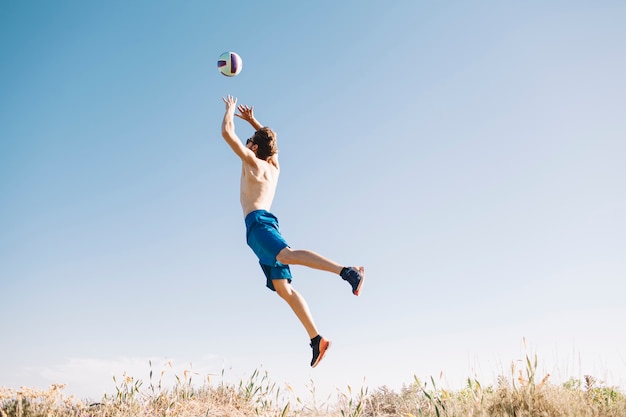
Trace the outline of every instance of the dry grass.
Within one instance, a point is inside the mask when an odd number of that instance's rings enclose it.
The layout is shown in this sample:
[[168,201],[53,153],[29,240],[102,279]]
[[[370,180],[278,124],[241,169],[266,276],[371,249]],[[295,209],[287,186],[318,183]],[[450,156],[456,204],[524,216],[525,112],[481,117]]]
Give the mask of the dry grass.
[[483,387],[476,379],[469,378],[463,390],[451,391],[438,387],[432,377],[427,383],[417,379],[397,392],[382,386],[371,393],[365,387],[354,393],[350,387],[339,395],[334,404],[315,404],[314,388],[311,384],[312,402],[305,403],[288,388],[284,392],[264,374],[257,370],[247,379],[235,384],[224,383],[224,374],[218,384],[212,384],[208,378],[206,383],[199,387],[193,386],[190,371],[185,371],[182,378],[175,374],[176,384],[171,388],[164,388],[161,383],[164,371],[156,384],[152,382],[152,371],[148,387],[143,389],[143,382],[125,374],[116,384],[116,395],[105,395],[98,403],[88,403],[63,395],[64,385],[53,385],[47,390],[23,388],[16,390],[0,388],[0,417],[177,417],[302,416],[381,417],[385,416],[424,417],[460,416],[519,417],[626,417],[626,395],[616,388],[603,385],[590,376],[586,376],[583,381],[573,379],[562,385],[551,384],[547,374],[538,380],[536,355],[532,360],[527,355],[524,369],[518,369],[512,364],[510,376],[500,376],[495,385]]

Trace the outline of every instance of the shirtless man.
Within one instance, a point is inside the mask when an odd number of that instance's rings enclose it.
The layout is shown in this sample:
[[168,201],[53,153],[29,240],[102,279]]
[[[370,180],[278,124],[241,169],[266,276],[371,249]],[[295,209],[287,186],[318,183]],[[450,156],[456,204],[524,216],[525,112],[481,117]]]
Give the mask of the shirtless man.
[[[259,123],[254,117],[253,108],[245,105],[237,105],[237,99],[230,95],[222,100],[227,104],[222,126],[222,136],[242,162],[242,168],[240,190],[240,199],[245,219],[247,243],[258,257],[262,269],[266,277],[266,286],[286,301],[303,325],[311,339],[310,345],[313,350],[311,366],[315,367],[321,361],[330,345],[330,341],[320,336],[305,299],[291,286],[292,276],[288,265],[301,265],[337,274],[351,285],[353,294],[358,296],[363,282],[364,274],[364,267],[345,267],[314,252],[307,250],[293,250],[280,234],[278,220],[270,211],[271,205],[276,191],[280,170],[277,154],[278,150],[275,132]],[[235,132],[234,115],[248,122],[255,130],[254,135],[243,144]],[[235,114],[235,110],[239,110],[240,114]]]

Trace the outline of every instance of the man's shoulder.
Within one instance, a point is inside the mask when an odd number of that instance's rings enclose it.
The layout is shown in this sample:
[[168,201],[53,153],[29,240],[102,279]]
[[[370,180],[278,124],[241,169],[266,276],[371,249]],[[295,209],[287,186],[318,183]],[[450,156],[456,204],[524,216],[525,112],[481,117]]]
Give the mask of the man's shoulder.
[[243,165],[245,169],[246,166],[258,172],[268,171],[269,172],[279,172],[280,168],[277,160],[265,160],[258,158],[252,163],[245,160]]
[[268,158],[267,163],[272,166],[276,169],[279,170],[280,168],[278,160],[278,155],[273,155]]
[[278,159],[273,156],[269,157],[265,160],[258,158],[257,159],[257,163],[259,167],[275,170],[280,170],[279,166]]

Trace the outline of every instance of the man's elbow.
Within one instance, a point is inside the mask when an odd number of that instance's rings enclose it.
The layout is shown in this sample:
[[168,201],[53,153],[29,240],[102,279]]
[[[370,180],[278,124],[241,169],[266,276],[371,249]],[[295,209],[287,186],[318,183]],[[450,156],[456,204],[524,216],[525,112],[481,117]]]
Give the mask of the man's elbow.
[[222,129],[222,135],[224,139],[228,139],[233,137],[234,135],[234,130],[231,128],[227,126],[223,126]]

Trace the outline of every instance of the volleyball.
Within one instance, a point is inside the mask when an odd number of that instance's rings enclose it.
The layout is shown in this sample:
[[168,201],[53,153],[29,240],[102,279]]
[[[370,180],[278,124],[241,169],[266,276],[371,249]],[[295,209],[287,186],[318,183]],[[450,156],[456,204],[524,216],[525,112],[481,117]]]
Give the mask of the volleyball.
[[241,72],[242,68],[242,60],[238,54],[234,52],[223,52],[220,56],[217,62],[217,66],[219,71],[224,75],[230,77],[236,76]]

